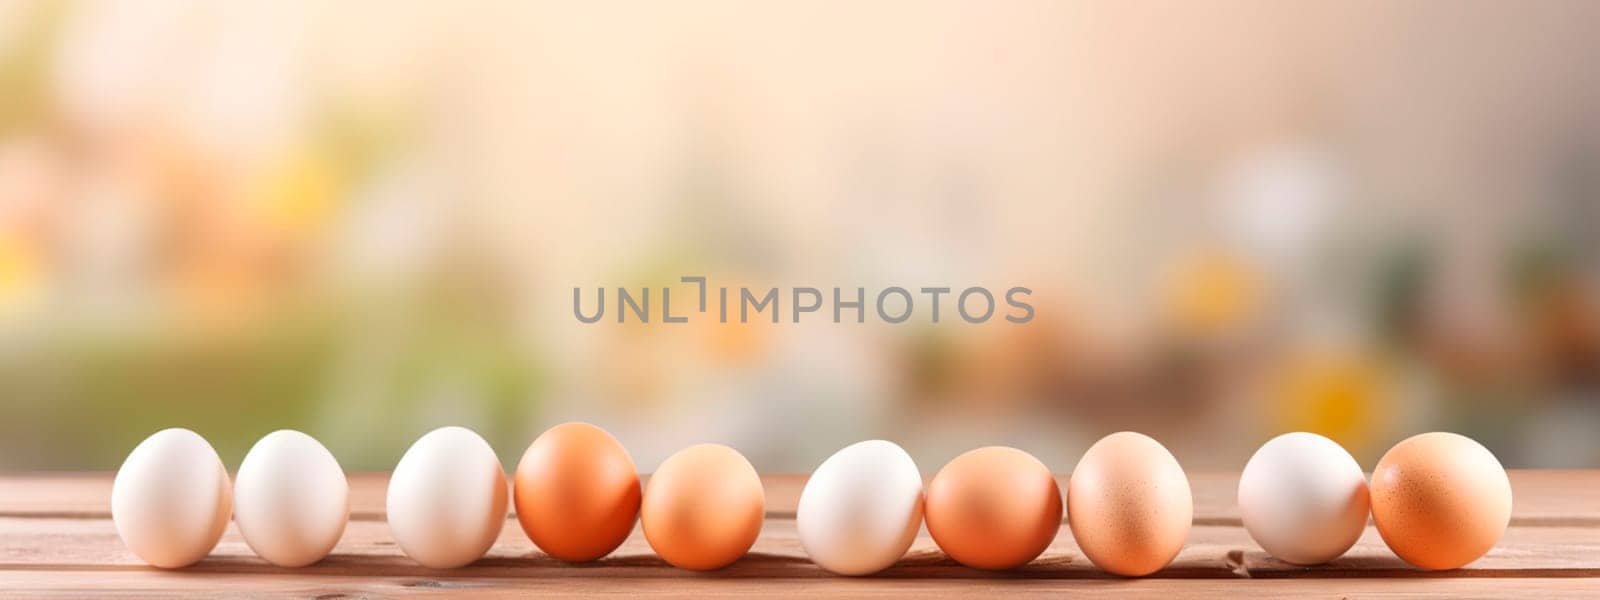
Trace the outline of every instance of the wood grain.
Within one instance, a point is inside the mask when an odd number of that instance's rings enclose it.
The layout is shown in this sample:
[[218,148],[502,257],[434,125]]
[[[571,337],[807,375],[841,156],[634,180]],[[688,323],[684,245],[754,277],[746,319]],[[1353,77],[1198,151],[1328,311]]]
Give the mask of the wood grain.
[[122,546],[108,517],[109,474],[53,474],[0,477],[0,594],[49,595],[213,596],[219,594],[344,597],[469,593],[476,596],[660,593],[668,595],[893,596],[1040,594],[1077,590],[1112,596],[1161,594],[1282,597],[1286,595],[1461,596],[1600,596],[1600,471],[1519,471],[1511,473],[1515,497],[1514,522],[1493,552],[1465,568],[1446,572],[1419,572],[1395,558],[1370,526],[1356,546],[1345,556],[1327,565],[1309,568],[1283,564],[1259,550],[1240,526],[1232,498],[1237,476],[1226,472],[1191,475],[1196,497],[1196,521],[1187,546],[1171,566],[1152,577],[1134,580],[1112,577],[1089,564],[1064,527],[1043,556],[1019,570],[997,574],[968,569],[948,560],[923,531],[900,564],[872,578],[839,578],[820,570],[807,559],[796,535],[792,513],[805,478],[798,476],[765,476],[769,512],[761,537],[746,559],[713,574],[695,574],[671,568],[654,556],[637,528],[620,549],[604,560],[582,565],[561,563],[538,552],[511,517],[488,557],[464,568],[444,571],[421,568],[398,551],[382,519],[386,478],[380,474],[352,475],[352,522],[332,556],[301,570],[276,568],[255,557],[232,526],[208,559],[181,571],[148,568]]

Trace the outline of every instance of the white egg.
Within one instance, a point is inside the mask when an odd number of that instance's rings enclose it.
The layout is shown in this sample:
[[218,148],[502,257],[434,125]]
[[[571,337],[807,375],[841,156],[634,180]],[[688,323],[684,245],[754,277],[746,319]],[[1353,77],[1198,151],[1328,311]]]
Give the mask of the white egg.
[[865,575],[885,569],[901,558],[912,544],[922,523],[923,495],[922,478],[912,458],[898,445],[881,439],[853,444],[832,455],[817,468],[805,485],[799,499],[796,517],[799,539],[810,558],[824,569],[843,575]]
[[403,551],[422,565],[435,568],[451,568],[466,565],[482,557],[492,546],[507,518],[508,491],[505,475],[496,454],[486,441],[473,431],[460,427],[444,427],[425,434],[407,450],[392,473],[387,492],[387,519],[392,534]]
[[227,526],[232,505],[231,488],[227,471],[214,449],[203,437],[187,429],[173,428],[160,431],[145,439],[129,455],[116,474],[111,492],[111,513],[117,532],[128,548],[149,564],[165,568],[183,567],[199,561],[215,547]]
[[325,557],[339,541],[348,521],[349,509],[347,480],[336,458],[314,438],[298,431],[280,430],[266,435],[254,445],[244,458],[236,474],[234,519],[247,544],[261,557],[278,566],[295,567],[311,564]]
[[1238,503],[1243,524],[1259,545],[1271,555],[1286,562],[1305,565],[1325,563],[1344,554],[1362,534],[1369,515],[1370,501],[1367,483],[1359,465],[1349,453],[1331,439],[1311,433],[1297,432],[1281,435],[1267,442],[1252,456],[1241,474],[1238,491]]

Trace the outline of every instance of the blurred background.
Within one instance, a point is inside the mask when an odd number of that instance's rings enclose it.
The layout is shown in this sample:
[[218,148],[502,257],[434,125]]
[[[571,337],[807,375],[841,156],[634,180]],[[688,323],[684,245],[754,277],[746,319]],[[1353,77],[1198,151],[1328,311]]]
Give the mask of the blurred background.
[[[734,444],[763,472],[807,472],[839,446],[873,436],[900,441],[929,473],[971,446],[1015,444],[1065,473],[1098,436],[1129,428],[1155,435],[1190,469],[1239,469],[1257,445],[1285,430],[1314,430],[1345,444],[1368,469],[1393,442],[1420,431],[1453,430],[1480,439],[1512,467],[1600,467],[1600,2],[1585,1],[1205,2],[623,3],[0,1],[0,470],[113,469],[139,440],[162,427],[188,426],[210,439],[231,468],[262,434],[292,427],[321,438],[349,470],[388,470],[412,440],[435,426],[462,424],[482,432],[509,465],[545,427],[578,418],[610,428],[648,472],[675,449],[705,440]],[[571,288],[669,286],[686,274],[740,287],[1032,287],[1033,322],[859,324],[578,323]]]

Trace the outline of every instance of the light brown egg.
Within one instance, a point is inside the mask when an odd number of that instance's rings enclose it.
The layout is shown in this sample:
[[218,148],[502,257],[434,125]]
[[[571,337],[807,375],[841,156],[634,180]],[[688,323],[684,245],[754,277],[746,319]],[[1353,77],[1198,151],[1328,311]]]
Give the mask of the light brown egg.
[[1370,482],[1372,513],[1377,529],[1386,543],[1400,558],[1413,565],[1432,570],[1459,568],[1477,559],[1490,550],[1508,527],[1512,506],[1512,489],[1503,467],[1491,452],[1472,439],[1454,433],[1434,432],[1413,436],[1392,447],[1380,460]]
[[643,497],[641,520],[645,537],[656,553],[669,563],[680,568],[701,571],[721,568],[741,558],[754,543],[761,530],[764,514],[764,492],[757,472],[741,454],[729,447],[715,444],[701,444],[684,449],[668,458],[648,480]]
[[640,482],[635,465],[625,448],[612,436],[601,428],[585,423],[566,423],[552,428],[539,436],[527,449],[517,467],[514,484],[514,503],[519,522],[529,537],[541,550],[558,559],[575,562],[589,561],[608,555],[627,538],[637,519],[641,503]]
[[1192,524],[1193,501],[1186,475],[1175,458],[1156,440],[1139,433],[1120,432],[1102,438],[1087,451],[1072,474],[1067,495],[1069,525],[1078,544],[1092,563],[1111,573],[1127,576],[1141,576],[1156,572],[1170,563],[1183,547]]
[[1018,449],[1006,447],[986,447],[969,451],[955,458],[938,472],[927,487],[924,508],[926,526],[937,545],[954,560],[971,567],[992,570],[1010,569],[1027,563],[1041,554],[1054,538],[1059,528],[1062,511],[1060,492],[1048,468],[1032,455]]

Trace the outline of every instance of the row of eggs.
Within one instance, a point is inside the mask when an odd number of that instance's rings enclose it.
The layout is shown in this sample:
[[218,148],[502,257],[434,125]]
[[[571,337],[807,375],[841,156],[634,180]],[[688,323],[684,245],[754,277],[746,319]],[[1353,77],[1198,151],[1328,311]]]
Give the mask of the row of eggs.
[[[935,543],[956,562],[979,569],[1002,570],[1024,565],[1042,553],[1057,535],[1064,511],[1072,535],[1089,560],[1112,574],[1143,576],[1165,567],[1182,549],[1192,524],[1193,502],[1186,474],[1164,445],[1140,433],[1123,432],[1104,437],[1088,450],[1068,480],[1065,502],[1050,469],[1023,450],[995,446],[966,451],[942,468],[926,485],[910,455],[893,443],[875,439],[848,446],[824,461],[806,482],[798,502],[795,522],[804,551],[820,566],[838,574],[865,575],[887,568],[905,555],[924,522]],[[1339,557],[1354,544],[1371,516],[1383,539],[1399,557],[1421,568],[1448,570],[1472,562],[1493,547],[1509,522],[1512,492],[1503,468],[1489,451],[1469,438],[1449,433],[1424,433],[1397,444],[1377,464],[1369,484],[1357,462],[1340,445],[1313,433],[1290,433],[1272,439],[1255,453],[1240,476],[1237,502],[1245,529],[1268,553],[1289,563],[1318,564]],[[765,495],[756,469],[735,449],[715,444],[694,445],[667,458],[643,488],[630,455],[610,433],[587,423],[566,423],[541,434],[525,452],[510,483],[516,516],[535,546],[559,560],[592,561],[615,551],[639,521],[649,546],[666,562],[688,570],[715,570],[741,558],[755,542],[764,520]],[[135,554],[156,567],[182,567],[203,559],[218,542],[231,516],[249,547],[264,559],[284,567],[305,566],[326,557],[341,537],[349,515],[348,484],[336,458],[314,438],[294,430],[273,431],[249,450],[232,481],[213,447],[195,432],[174,428],[155,433],[134,449],[115,476],[111,514],[120,537]],[[507,479],[491,446],[470,429],[447,427],[428,432],[408,449],[392,472],[386,500],[388,526],[402,551],[425,567],[454,568],[480,559],[496,541],[508,511]]]

